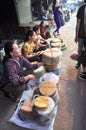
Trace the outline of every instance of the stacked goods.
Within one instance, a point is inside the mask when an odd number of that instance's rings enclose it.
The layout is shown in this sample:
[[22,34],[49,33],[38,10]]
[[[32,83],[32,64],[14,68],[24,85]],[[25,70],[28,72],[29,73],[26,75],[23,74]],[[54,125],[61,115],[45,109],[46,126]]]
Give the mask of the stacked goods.
[[42,125],[47,125],[51,123],[55,115],[56,110],[55,112],[56,104],[55,106],[56,102],[55,102],[52,97],[54,96],[55,98],[55,95],[57,99],[57,85],[53,82],[43,82],[42,85],[41,83],[37,89],[37,92],[38,92],[39,92],[39,96],[38,93],[33,93],[33,100],[29,101],[29,100],[24,101],[24,102],[21,107],[19,113],[19,115],[20,119],[25,120],[30,120],[34,121],[34,120],[38,123]]
[[53,48],[45,50],[45,52],[43,54],[43,61],[45,65],[46,69],[52,71],[57,70],[59,62],[61,61],[62,53],[59,48]]
[[45,64],[45,68],[49,71],[53,71],[51,72],[58,70],[59,68],[59,64]]
[[56,43],[59,42],[57,43],[63,42],[58,38],[52,38],[50,42],[52,43]]
[[33,112],[36,118],[36,120],[39,124],[43,125],[47,125],[50,124],[53,119],[53,118],[55,115],[55,104],[51,97],[45,96],[38,96],[34,101]]
[[51,47],[58,47],[62,50],[60,51],[65,51],[63,50],[67,49],[66,45],[64,44],[62,39],[60,38],[55,38],[50,41],[51,43]]
[[26,120],[34,118],[34,116],[32,110],[32,103],[30,101],[26,100],[27,101],[24,101],[23,105],[21,107],[19,112],[19,116],[22,120]]
[[39,68],[33,71],[33,73],[36,77],[37,78],[41,77],[45,72],[45,70],[44,66],[40,66]]
[[[49,113],[50,115],[50,113],[55,106],[55,104],[51,97],[45,96],[38,96],[34,101],[34,105],[33,103],[34,107],[34,110],[33,108],[34,114],[37,114],[41,116],[47,116]],[[36,110],[37,113],[35,113]]]

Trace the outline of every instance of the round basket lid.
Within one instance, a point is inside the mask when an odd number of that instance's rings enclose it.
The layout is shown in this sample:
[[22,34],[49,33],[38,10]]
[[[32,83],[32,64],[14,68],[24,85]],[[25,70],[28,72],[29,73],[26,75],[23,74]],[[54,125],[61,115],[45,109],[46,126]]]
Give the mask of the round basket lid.
[[45,50],[45,52],[43,54],[43,58],[47,57],[48,58],[53,58],[57,59],[58,57],[62,55],[62,53],[59,48],[52,48]]
[[51,97],[48,97],[49,104],[46,110],[36,110],[39,115],[45,116],[51,113],[55,106],[55,103]]
[[49,100],[47,96],[38,96],[34,101],[34,106],[38,109],[40,110],[44,110],[48,108],[49,104]]
[[49,82],[43,82],[39,87],[39,92],[43,95],[48,96],[52,96],[54,93],[55,95],[55,93],[57,89],[57,87],[55,83],[53,82],[47,81]]

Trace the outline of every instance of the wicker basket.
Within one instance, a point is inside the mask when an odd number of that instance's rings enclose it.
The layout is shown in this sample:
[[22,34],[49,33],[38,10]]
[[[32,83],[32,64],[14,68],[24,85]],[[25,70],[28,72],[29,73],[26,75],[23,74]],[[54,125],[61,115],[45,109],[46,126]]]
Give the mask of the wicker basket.
[[54,47],[60,47],[60,48],[65,46],[66,45],[60,42],[58,43],[51,43],[51,46]]
[[58,63],[60,64],[55,64],[49,65],[51,64],[45,64],[45,67],[47,71],[56,71],[60,66],[61,68],[61,62]]
[[46,71],[47,70],[52,71],[57,70],[58,66],[58,64],[50,64],[52,65],[48,64],[45,64]]
[[62,55],[62,53],[59,48],[50,48],[52,49],[47,49],[43,54],[43,61],[45,65],[49,66],[49,68],[54,68],[54,70],[57,69],[57,64],[61,61]]
[[44,66],[40,66],[39,68],[33,71],[33,73],[36,77],[37,78],[41,77],[46,71],[45,72],[45,67]]

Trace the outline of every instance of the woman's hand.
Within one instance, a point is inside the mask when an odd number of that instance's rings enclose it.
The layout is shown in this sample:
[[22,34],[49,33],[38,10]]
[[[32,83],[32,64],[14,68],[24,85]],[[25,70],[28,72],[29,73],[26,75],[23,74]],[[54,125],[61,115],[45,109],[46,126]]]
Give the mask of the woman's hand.
[[35,76],[32,74],[30,74],[24,77],[24,78],[26,82],[31,79],[34,80],[35,80]]
[[32,74],[27,75],[29,76],[29,79],[35,80],[35,76]]

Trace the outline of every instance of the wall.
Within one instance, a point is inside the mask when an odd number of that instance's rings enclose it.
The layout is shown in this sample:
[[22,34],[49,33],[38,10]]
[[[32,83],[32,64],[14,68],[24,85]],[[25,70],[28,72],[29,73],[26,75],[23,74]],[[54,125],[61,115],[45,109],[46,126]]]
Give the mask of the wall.
[[14,0],[17,14],[18,20],[19,25],[24,24],[26,24],[32,21],[31,8],[31,1],[29,0]]

